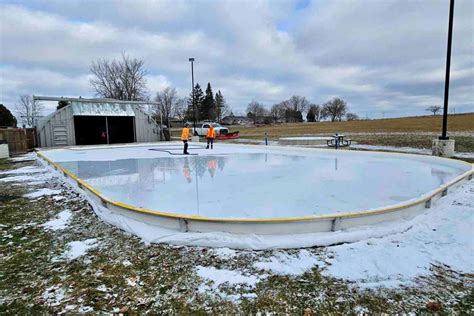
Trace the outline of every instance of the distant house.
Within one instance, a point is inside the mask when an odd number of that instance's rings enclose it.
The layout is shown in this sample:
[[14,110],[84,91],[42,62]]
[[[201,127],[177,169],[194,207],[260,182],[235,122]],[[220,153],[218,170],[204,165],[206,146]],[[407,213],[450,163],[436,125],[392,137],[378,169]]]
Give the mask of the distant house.
[[227,116],[222,119],[222,124],[227,125],[245,125],[250,123],[251,121],[245,116]]

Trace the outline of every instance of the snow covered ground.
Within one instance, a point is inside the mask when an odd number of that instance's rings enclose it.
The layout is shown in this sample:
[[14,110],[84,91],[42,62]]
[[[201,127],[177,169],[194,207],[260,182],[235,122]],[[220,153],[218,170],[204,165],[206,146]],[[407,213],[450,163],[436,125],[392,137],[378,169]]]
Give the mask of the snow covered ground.
[[[44,218],[29,221],[22,219],[15,226],[3,221],[0,227],[3,259],[6,264],[13,259],[16,251],[23,261],[10,263],[15,270],[26,260],[24,256],[36,248],[21,248],[29,242],[30,247],[37,247],[39,238],[53,234],[44,241],[49,248],[48,255],[34,255],[32,260],[48,273],[43,276],[40,271],[27,277],[32,283],[28,286],[21,285],[16,296],[11,291],[2,298],[7,302],[28,298],[22,291],[39,285],[39,294],[34,302],[59,312],[126,311],[121,303],[127,300],[126,296],[134,295],[135,309],[140,306],[160,308],[183,293],[185,304],[232,304],[256,302],[258,307],[274,298],[286,306],[321,306],[328,302],[328,308],[335,308],[355,299],[367,289],[386,289],[400,292],[407,296],[394,311],[420,311],[416,304],[423,306],[434,297],[451,307],[459,297],[458,287],[469,289],[468,273],[474,273],[474,181],[469,181],[452,190],[426,213],[412,220],[358,230],[308,236],[286,236],[287,240],[302,238],[325,247],[289,250],[273,249],[262,251],[216,248],[157,246],[135,242],[136,238],[105,224],[94,216],[85,200],[64,184],[58,174],[40,165],[22,170],[38,170],[32,173],[5,173],[0,176],[0,185],[12,192],[20,192],[20,184],[27,193],[42,192],[38,197],[27,201],[34,207],[27,216]],[[251,241],[261,249],[266,245],[258,236],[235,236],[215,233],[211,234],[182,234],[181,246],[199,237],[207,246],[222,246],[230,241],[237,245]],[[166,234],[156,240],[148,240],[146,223],[138,226],[125,218],[111,217],[100,209],[95,209],[99,217],[127,231],[131,228],[144,234],[139,236],[146,242],[176,242],[177,235]],[[460,278],[442,275],[431,289],[419,278],[431,276],[437,268],[460,273]],[[357,304],[349,309],[353,312],[371,311],[364,303],[368,298],[362,297]],[[30,263],[10,286],[14,286],[33,267]],[[342,295],[337,288],[346,282],[352,289]],[[179,276],[175,279],[160,279],[175,273]],[[108,306],[97,307],[97,297]],[[142,291],[149,280],[151,285],[148,292]],[[37,186],[46,176],[50,177],[47,183]],[[78,272],[82,275],[73,281],[70,277]],[[59,191],[58,195],[43,194],[51,191]],[[91,300],[85,293],[95,291]],[[286,294],[298,301],[290,303]],[[390,295],[389,305],[397,304]],[[447,282],[452,279],[455,287],[451,288]],[[21,208],[14,218],[25,213]],[[48,215],[55,204],[56,213]],[[368,292],[371,298],[379,292]],[[204,302],[195,295],[207,298]],[[334,245],[338,239],[344,243]],[[37,274],[42,281],[35,279]],[[55,196],[63,198],[56,201]]]

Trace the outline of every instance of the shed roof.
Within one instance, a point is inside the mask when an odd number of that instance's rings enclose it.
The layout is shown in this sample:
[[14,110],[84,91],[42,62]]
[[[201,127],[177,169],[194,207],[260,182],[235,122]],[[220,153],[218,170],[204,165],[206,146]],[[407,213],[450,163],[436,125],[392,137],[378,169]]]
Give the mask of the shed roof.
[[73,116],[136,116],[132,104],[120,103],[114,103],[106,102],[108,103],[94,102],[81,102],[73,101],[71,105],[72,107]]

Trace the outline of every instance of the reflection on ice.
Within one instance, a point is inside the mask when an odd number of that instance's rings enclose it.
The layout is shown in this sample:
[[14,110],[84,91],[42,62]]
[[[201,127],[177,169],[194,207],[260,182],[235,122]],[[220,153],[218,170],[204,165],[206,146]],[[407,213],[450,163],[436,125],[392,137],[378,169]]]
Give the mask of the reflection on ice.
[[405,158],[362,155],[338,155],[332,152],[310,155],[267,152],[241,152],[229,154],[222,153],[192,156],[166,156],[105,161],[68,161],[59,163],[112,199],[132,205],[160,211],[180,214],[222,218],[257,218],[296,217],[365,210],[397,203],[417,197],[447,182],[461,172],[453,167]]

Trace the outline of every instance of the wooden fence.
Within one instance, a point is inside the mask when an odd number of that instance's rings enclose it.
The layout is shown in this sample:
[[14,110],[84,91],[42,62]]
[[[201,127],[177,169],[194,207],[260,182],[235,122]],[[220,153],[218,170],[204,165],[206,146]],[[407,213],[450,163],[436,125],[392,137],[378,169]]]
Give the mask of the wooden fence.
[[10,155],[17,155],[26,153],[31,150],[37,146],[36,137],[36,130],[33,128],[0,128],[0,142],[5,142],[8,144]]

